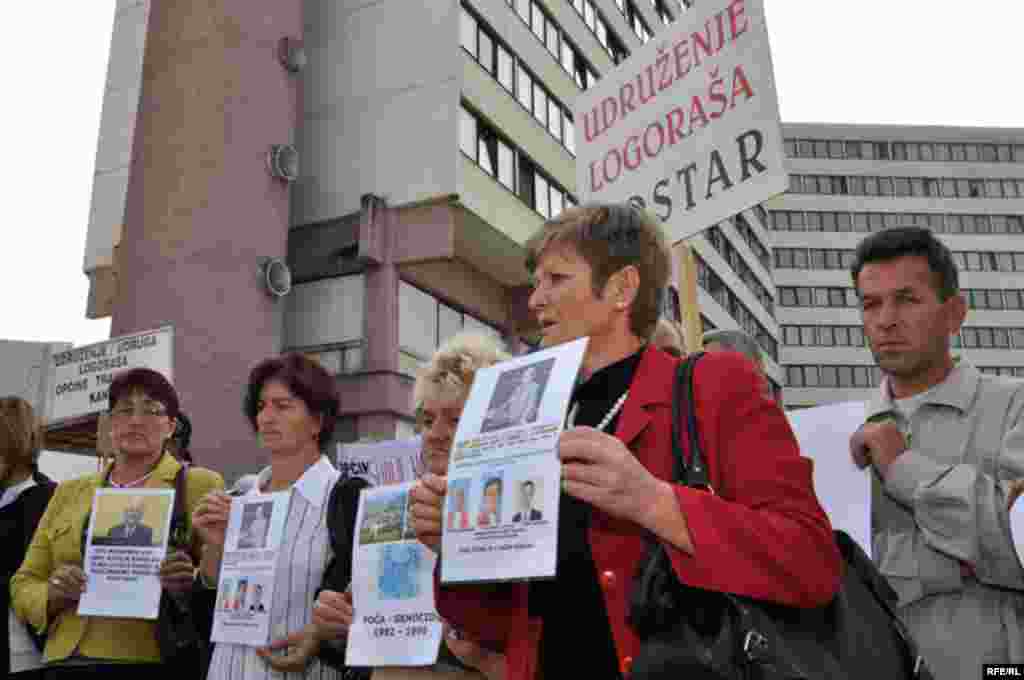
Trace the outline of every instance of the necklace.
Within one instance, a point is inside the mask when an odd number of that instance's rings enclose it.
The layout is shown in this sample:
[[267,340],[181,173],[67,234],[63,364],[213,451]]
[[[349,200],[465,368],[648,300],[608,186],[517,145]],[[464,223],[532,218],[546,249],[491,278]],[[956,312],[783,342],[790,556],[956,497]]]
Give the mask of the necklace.
[[[621,409],[623,406],[629,394],[628,388],[614,404],[608,412],[601,420],[595,428],[601,431],[604,431]],[[577,402],[570,411],[568,418],[568,427],[574,427],[579,405]]]
[[113,478],[113,468],[112,466],[109,474],[108,472],[108,480],[114,488],[131,488],[140,485],[150,478],[154,473],[160,461],[158,460],[156,465],[153,466],[146,474],[139,478],[130,482],[122,483],[116,482]]

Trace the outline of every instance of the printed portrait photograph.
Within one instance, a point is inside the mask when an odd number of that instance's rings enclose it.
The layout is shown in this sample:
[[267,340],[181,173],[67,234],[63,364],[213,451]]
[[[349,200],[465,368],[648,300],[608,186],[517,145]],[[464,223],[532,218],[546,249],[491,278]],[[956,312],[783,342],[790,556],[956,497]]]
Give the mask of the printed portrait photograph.
[[545,360],[505,371],[499,376],[480,430],[481,434],[532,423],[537,420],[545,389],[556,359],[550,358]]
[[520,523],[538,522],[543,520],[543,499],[542,486],[543,480],[539,478],[526,478],[515,482],[515,497],[513,503],[514,511],[510,521],[515,524]]
[[233,608],[233,601],[235,594],[235,581],[231,578],[225,578],[222,583],[218,595],[218,608],[222,610],[229,610]]
[[95,521],[93,528],[93,546],[148,548],[159,547],[163,544],[165,529],[172,505],[172,499],[168,496],[105,494],[98,496]]
[[449,480],[447,495],[446,531],[461,531],[472,530],[475,526],[475,522],[469,510],[470,478]]
[[266,600],[265,596],[267,585],[262,579],[251,579],[247,589],[248,591],[248,596],[244,611],[250,614],[266,614],[269,604]]
[[267,545],[267,541],[270,528],[274,505],[272,501],[262,503],[248,504],[243,510],[239,533],[236,547],[241,550],[250,549],[254,550],[265,549]]
[[480,485],[478,510],[476,520],[477,528],[484,529],[496,527],[502,525],[502,501],[504,490],[504,482],[500,472],[486,473],[480,479]]
[[398,541],[403,539],[403,535],[405,531],[405,520],[408,503],[408,493],[404,491],[396,491],[388,494],[379,494],[372,498],[368,498],[365,502],[362,520],[359,530],[359,539],[360,545]]
[[422,556],[420,544],[411,542],[385,545],[380,548],[378,564],[378,593],[381,600],[398,600],[416,598],[422,590],[420,580],[420,571]]

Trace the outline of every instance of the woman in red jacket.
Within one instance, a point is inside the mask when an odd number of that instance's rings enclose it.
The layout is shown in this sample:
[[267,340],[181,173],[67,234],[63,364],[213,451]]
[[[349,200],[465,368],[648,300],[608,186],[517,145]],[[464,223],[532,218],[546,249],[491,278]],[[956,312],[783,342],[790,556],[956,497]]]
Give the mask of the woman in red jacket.
[[[617,680],[626,676],[640,642],[626,620],[633,573],[650,534],[671,547],[672,563],[681,582],[800,607],[822,606],[834,596],[840,580],[840,561],[829,523],[812,490],[812,462],[800,456],[797,443],[779,406],[763,394],[762,380],[748,360],[732,352],[711,353],[700,360],[695,371],[695,400],[701,440],[715,494],[672,484],[671,405],[676,359],[646,343],[656,323],[670,268],[670,255],[659,225],[629,206],[589,205],[564,211],[527,242],[528,266],[535,283],[528,305],[539,323],[544,347],[589,336],[582,379],[573,393],[568,424],[558,444],[564,476],[559,511],[557,578],[551,581],[496,585],[439,587],[436,601],[441,616],[484,647],[507,654],[507,680],[570,677]],[[426,475],[414,491],[414,524],[423,543],[439,544],[445,478]]]

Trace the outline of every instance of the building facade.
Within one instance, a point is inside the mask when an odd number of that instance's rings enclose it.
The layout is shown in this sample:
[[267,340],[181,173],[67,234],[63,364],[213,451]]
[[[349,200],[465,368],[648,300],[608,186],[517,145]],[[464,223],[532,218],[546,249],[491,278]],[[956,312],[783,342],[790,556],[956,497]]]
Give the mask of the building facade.
[[857,299],[849,273],[856,245],[869,233],[897,225],[920,225],[935,231],[953,252],[960,271],[960,284],[970,307],[962,333],[951,339],[956,351],[983,371],[1024,377],[1024,129],[953,128],[914,126],[791,124],[783,126],[791,182],[788,193],[769,202],[774,276],[777,289],[777,318],[781,328],[780,357],[786,380],[785,403],[791,407],[865,398],[881,379],[864,341]]

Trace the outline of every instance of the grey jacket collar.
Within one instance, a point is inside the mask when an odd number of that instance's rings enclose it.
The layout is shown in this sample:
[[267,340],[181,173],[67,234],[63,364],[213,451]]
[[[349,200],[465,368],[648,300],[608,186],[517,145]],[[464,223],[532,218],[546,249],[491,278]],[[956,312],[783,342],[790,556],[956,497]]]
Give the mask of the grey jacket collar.
[[[980,372],[970,364],[960,363],[952,371],[945,380],[933,389],[924,403],[953,407],[962,412],[966,412],[976,398],[981,377]],[[896,411],[896,407],[892,398],[887,378],[883,377],[878,390],[867,406],[867,418]]]

